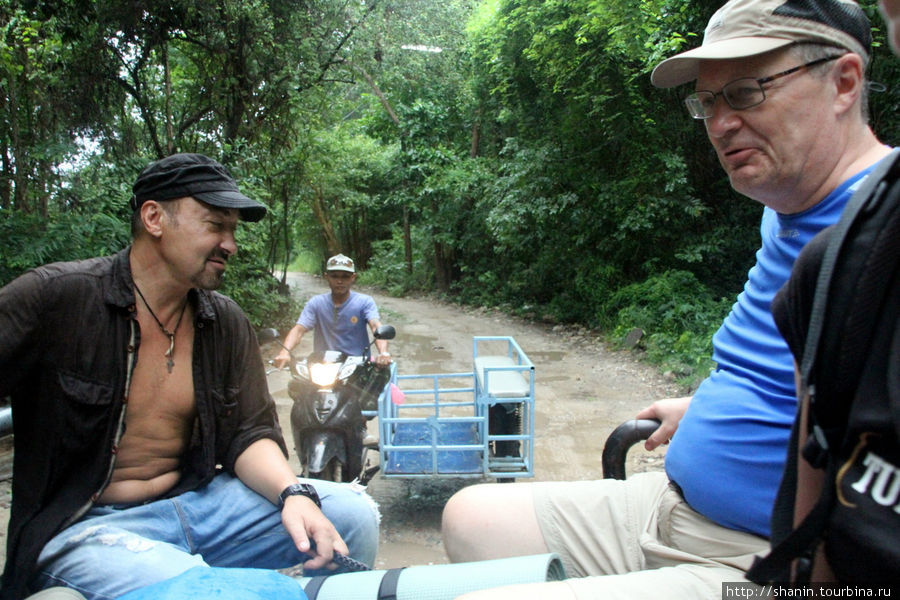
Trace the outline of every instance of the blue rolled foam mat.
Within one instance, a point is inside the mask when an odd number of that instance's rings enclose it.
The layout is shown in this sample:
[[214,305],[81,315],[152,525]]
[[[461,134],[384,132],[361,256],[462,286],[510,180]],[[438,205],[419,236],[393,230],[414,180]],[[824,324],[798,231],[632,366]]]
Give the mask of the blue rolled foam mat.
[[[553,553],[473,562],[407,567],[401,571],[397,583],[396,600],[451,600],[464,593],[506,585],[565,580],[564,568],[558,556]],[[388,570],[375,570],[328,576],[317,591],[316,600],[377,600],[381,582]],[[298,577],[302,587],[306,590],[313,578]]]
[[249,568],[229,568],[196,566],[177,576],[133,591],[121,596],[116,600],[305,600],[305,595],[297,580],[273,570]]

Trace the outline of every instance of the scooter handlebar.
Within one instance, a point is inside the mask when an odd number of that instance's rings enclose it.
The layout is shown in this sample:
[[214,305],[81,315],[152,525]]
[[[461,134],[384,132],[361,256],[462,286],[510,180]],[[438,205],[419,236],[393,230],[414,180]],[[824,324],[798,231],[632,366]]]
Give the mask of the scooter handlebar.
[[604,446],[602,454],[602,463],[603,477],[624,480],[626,476],[625,464],[628,451],[635,443],[649,438],[660,425],[661,421],[654,419],[635,419],[623,422],[609,435]]

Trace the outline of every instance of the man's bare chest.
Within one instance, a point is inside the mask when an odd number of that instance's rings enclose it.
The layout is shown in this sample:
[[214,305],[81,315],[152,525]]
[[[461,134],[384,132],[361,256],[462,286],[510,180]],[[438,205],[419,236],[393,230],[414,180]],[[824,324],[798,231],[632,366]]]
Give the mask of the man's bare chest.
[[170,347],[170,338],[154,328],[142,327],[141,342],[127,400],[126,425],[126,436],[130,433],[146,433],[154,437],[175,435],[180,438],[191,428],[196,414],[196,404],[193,381],[192,363],[193,329],[189,326],[182,325]]

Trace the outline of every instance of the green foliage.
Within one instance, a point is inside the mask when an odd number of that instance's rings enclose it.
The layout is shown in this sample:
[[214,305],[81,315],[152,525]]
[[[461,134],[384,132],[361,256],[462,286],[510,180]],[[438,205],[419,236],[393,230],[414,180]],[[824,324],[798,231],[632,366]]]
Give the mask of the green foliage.
[[[35,264],[111,253],[128,243],[129,185],[147,161],[178,151],[204,152],[228,165],[245,192],[270,206],[269,219],[240,229],[240,253],[230,266],[224,290],[242,304],[256,325],[289,326],[298,311],[282,294],[286,269],[300,257],[316,272],[327,255],[341,251],[355,256],[363,279],[398,293],[432,289],[464,301],[620,332],[641,326],[647,355],[687,379],[705,370],[710,334],[725,312],[717,298],[736,294],[757,248],[760,205],[731,191],[702,128],[683,113],[680,90],[658,90],[649,85],[649,71],[664,57],[699,44],[706,21],[723,0],[398,0],[348,3],[329,0],[141,0],[136,3],[0,0],[0,284]],[[889,54],[874,0],[861,1],[876,26],[871,78],[888,89],[872,95],[872,125],[887,143],[900,143],[896,86],[900,78],[900,61]]]
[[352,255],[359,265],[365,266],[371,253],[370,242],[385,236],[395,216],[380,196],[387,187],[384,182],[391,180],[391,170],[395,165],[397,146],[383,144],[359,131],[355,123],[349,122],[320,131],[309,140],[304,152],[303,168],[296,195],[308,209],[305,219],[296,219],[294,226],[295,238],[305,240],[307,249],[319,253],[322,259],[339,251]]
[[676,375],[681,382],[692,387],[705,377],[714,365],[711,359],[712,349],[711,338],[733,303],[725,299],[715,299],[691,272],[669,271],[661,275],[650,277],[646,281],[626,286],[617,291],[601,309],[602,319],[614,323],[612,338],[622,340],[634,329],[641,329],[644,333],[639,346],[651,361]]
[[[274,327],[280,331],[286,331],[292,327],[302,307],[299,302],[291,297],[288,288],[280,283],[254,256],[251,252],[241,252],[230,261],[224,283],[220,291],[235,300],[247,315],[255,328]],[[248,236],[244,231],[238,242],[244,250]]]
[[421,228],[416,227],[412,229],[412,235],[414,253],[410,270],[408,270],[404,255],[404,243],[402,230],[398,227],[393,227],[391,238],[373,242],[373,255],[369,261],[368,268],[360,277],[362,283],[381,287],[391,294],[397,296],[403,296],[412,291],[430,291],[433,287],[433,262],[429,260],[423,249],[429,247],[424,243],[428,238]]
[[289,271],[295,271],[304,273],[315,274],[320,274],[322,265],[320,257],[307,251],[304,251],[297,254],[293,259],[288,268]]
[[63,204],[50,206],[46,215],[5,210],[0,210],[0,237],[4,242],[0,251],[0,286],[28,269],[45,263],[81,259],[112,254],[125,247],[130,242],[129,218],[131,213],[128,204],[130,190],[115,179],[117,173],[85,165],[79,172],[66,178],[66,184],[59,196],[65,199]]
[[3,250],[0,254],[0,285],[7,283],[28,269],[46,263],[84,258],[90,255],[81,244],[73,244],[73,237],[86,232],[94,244],[98,243],[97,234],[102,231],[100,246],[106,246],[106,241],[121,237],[122,223],[111,221],[104,215],[85,221],[81,215],[64,215],[57,219],[48,227],[46,221],[40,215],[17,215],[4,211],[0,211],[0,239],[4,239]]

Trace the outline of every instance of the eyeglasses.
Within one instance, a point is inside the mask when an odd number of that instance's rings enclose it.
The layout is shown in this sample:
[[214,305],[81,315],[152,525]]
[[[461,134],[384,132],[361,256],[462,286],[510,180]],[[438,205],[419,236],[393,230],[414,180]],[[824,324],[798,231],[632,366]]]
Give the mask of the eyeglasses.
[[695,92],[686,97],[684,101],[691,116],[695,119],[707,119],[712,117],[716,98],[721,95],[733,110],[745,110],[761,104],[766,98],[763,85],[801,70],[809,68],[839,58],[840,54],[817,59],[812,61],[764,78],[740,78],[725,84],[719,93],[703,90]]

